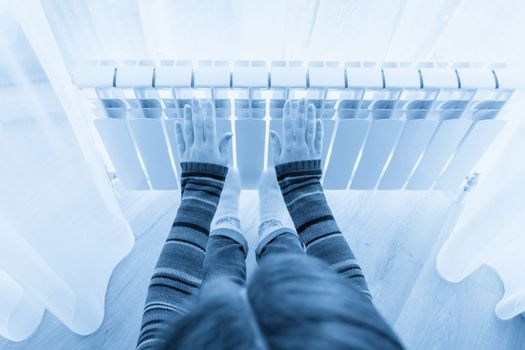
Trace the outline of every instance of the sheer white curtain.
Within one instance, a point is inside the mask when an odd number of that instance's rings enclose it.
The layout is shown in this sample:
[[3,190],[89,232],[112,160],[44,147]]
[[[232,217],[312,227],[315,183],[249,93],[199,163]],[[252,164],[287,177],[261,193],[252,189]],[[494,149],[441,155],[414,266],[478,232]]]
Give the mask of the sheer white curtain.
[[[0,2],[0,297],[0,335],[12,340],[22,340],[36,329],[46,308],[72,330],[80,334],[87,334],[95,330],[103,320],[105,291],[113,268],[129,251],[133,244],[133,235],[119,210],[117,202],[99,158],[90,139],[89,129],[75,116],[74,101],[64,102],[64,97],[75,95],[73,90],[67,91],[69,80],[64,81],[59,70],[53,64],[64,66],[56,49],[54,54],[49,28],[38,24],[45,18],[43,11],[38,11],[39,3],[21,2],[11,8]],[[28,38],[33,30],[38,30],[40,43],[29,42]],[[32,5],[31,11],[27,11],[27,5]]]
[[525,48],[521,41],[522,25],[525,16],[525,4],[520,0],[446,0],[442,1],[420,0],[335,0],[331,1],[309,0],[276,0],[254,1],[232,0],[206,0],[195,2],[180,0],[86,0],[76,1],[40,0],[67,64],[73,66],[87,59],[125,60],[130,59],[217,59],[232,60],[251,59],[274,60],[325,60],[426,61],[430,60],[476,62],[524,62]]
[[477,166],[480,175],[479,182],[467,196],[463,210],[455,227],[439,253],[437,261],[437,269],[443,277],[453,282],[461,281],[482,265],[488,265],[499,274],[505,289],[505,294],[496,306],[496,315],[503,319],[508,319],[525,312],[525,256],[523,252],[525,245],[525,166],[523,160],[523,150],[525,150],[525,93],[519,92],[509,104],[508,119],[509,126]]

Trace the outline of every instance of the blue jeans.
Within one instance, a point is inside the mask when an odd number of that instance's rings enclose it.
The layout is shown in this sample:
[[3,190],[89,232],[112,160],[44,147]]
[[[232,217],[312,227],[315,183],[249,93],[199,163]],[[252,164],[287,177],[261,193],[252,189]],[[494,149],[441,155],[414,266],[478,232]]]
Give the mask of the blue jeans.
[[[247,242],[239,232],[232,230],[222,229],[211,232],[206,247],[206,252],[203,264],[203,286],[210,281],[218,279],[226,279],[242,287],[246,281],[246,266],[245,261],[248,250]],[[276,254],[306,254],[303,246],[298,237],[295,233],[288,231],[283,231],[269,241],[260,245],[256,251],[256,258],[258,262],[262,261]]]

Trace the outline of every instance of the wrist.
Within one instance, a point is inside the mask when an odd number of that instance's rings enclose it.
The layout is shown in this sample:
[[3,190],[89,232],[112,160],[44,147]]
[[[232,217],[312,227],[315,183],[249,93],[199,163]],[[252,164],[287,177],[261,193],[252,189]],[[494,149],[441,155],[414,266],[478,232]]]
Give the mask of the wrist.
[[279,181],[289,176],[306,175],[318,176],[320,178],[322,174],[321,165],[321,159],[309,159],[311,160],[306,160],[289,162],[280,164],[275,166],[275,169],[278,181]]
[[220,181],[224,181],[228,172],[228,167],[218,164],[213,163],[197,162],[181,162],[181,168],[182,172],[181,174],[181,178],[196,177],[207,177],[215,179]]

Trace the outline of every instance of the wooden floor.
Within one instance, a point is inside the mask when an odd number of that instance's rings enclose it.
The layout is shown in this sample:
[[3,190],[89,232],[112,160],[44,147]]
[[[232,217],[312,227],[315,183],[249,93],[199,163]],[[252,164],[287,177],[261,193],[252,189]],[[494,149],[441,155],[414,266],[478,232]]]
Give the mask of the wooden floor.
[[[328,193],[328,198],[336,218],[362,265],[377,306],[398,332],[409,349],[499,349],[525,349],[525,318],[519,317],[509,321],[500,321],[494,314],[495,303],[502,297],[503,288],[496,274],[487,268],[481,269],[460,284],[450,284],[439,277],[435,269],[435,256],[439,247],[449,233],[445,223],[454,210],[454,197],[447,193],[391,192],[353,192]],[[27,341],[16,343],[0,340],[0,349],[76,350],[81,349],[132,349],[137,338],[143,305],[150,275],[177,209],[179,192],[126,192],[121,195],[122,208],[129,220],[137,238],[133,251],[115,270],[110,282],[106,298],[107,305],[104,323],[96,333],[84,337],[74,334],[48,313],[37,331]],[[248,268],[251,272],[254,267],[253,249],[255,245],[257,221],[256,192],[248,191],[242,194],[241,203],[243,225],[252,248],[248,260]]]

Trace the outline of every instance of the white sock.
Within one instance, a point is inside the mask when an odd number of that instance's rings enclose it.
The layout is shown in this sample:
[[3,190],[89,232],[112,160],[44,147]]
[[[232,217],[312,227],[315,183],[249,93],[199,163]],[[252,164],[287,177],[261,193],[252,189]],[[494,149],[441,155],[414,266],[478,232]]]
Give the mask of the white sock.
[[218,228],[228,228],[240,231],[239,208],[239,198],[241,189],[240,186],[240,178],[237,170],[230,168],[226,177],[221,196],[214,218],[211,225],[211,229],[212,231]]
[[283,228],[289,228],[290,232],[295,232],[293,222],[289,214],[276,178],[275,169],[272,167],[264,171],[259,182],[259,219],[260,223],[259,228],[259,239],[260,241],[276,230]]

